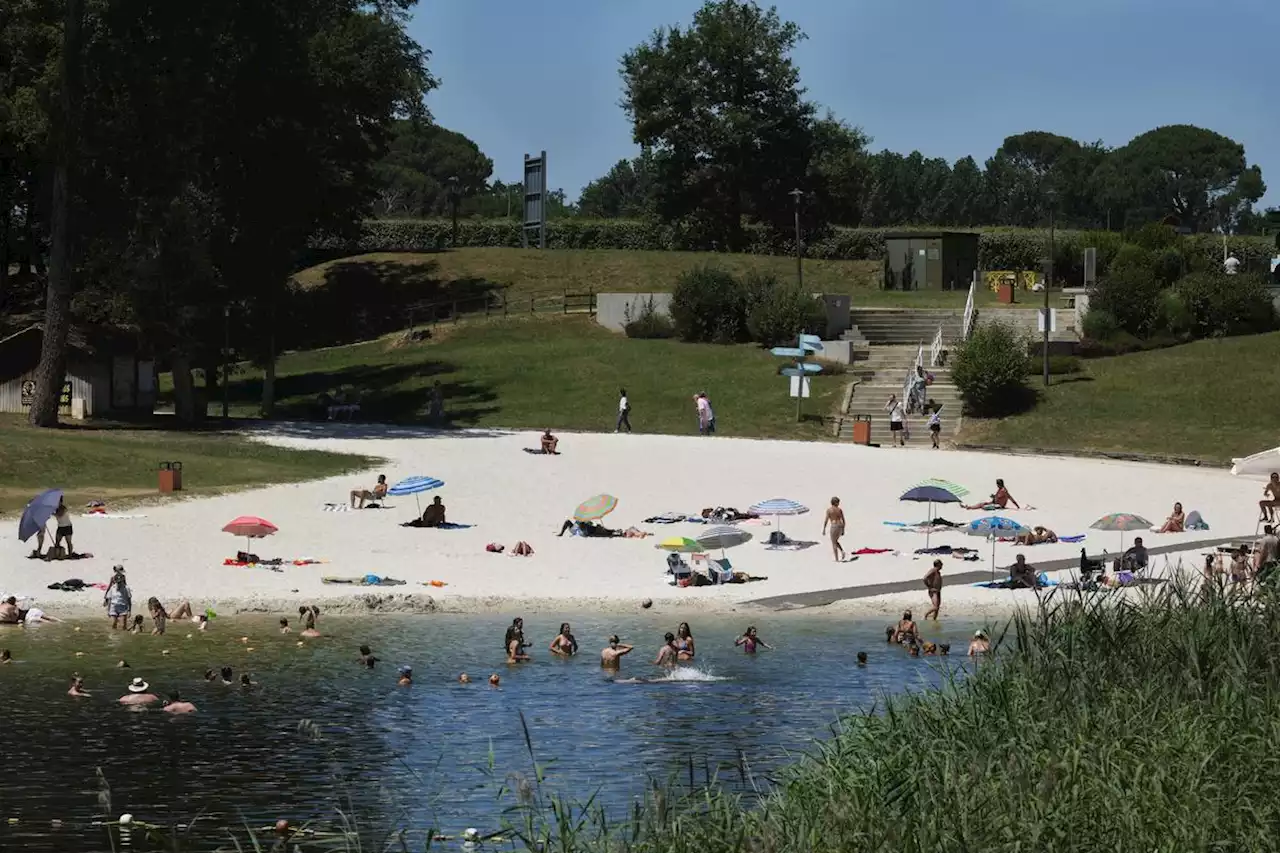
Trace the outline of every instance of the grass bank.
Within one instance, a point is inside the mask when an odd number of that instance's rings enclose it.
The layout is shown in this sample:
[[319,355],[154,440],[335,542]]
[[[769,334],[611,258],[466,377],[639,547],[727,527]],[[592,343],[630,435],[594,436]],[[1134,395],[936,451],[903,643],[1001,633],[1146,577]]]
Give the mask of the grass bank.
[[316,451],[298,451],[265,445],[234,435],[212,432],[173,431],[160,425],[95,423],[88,425],[66,425],[57,429],[35,429],[18,416],[0,415],[0,513],[20,511],[35,494],[47,488],[64,488],[69,506],[77,507],[92,499],[123,503],[157,495],[157,471],[162,461],[182,461],[185,494],[205,494],[257,485],[314,479],[368,466],[371,462],[363,457]]
[[1073,451],[1112,451],[1188,457],[1218,464],[1276,446],[1280,407],[1275,371],[1280,364],[1280,333],[1195,342],[1172,348],[1084,361],[1082,374],[1055,378],[1032,411],[996,420],[966,419],[960,436],[963,443]]
[[[327,285],[356,293],[362,283],[401,282],[420,292],[422,301],[472,300],[496,289],[506,289],[510,303],[519,303],[536,294],[602,292],[670,292],[680,274],[701,264],[713,264],[741,276],[752,270],[790,280],[795,276],[795,258],[766,255],[663,251],[595,250],[530,250],[507,248],[463,248],[433,253],[388,252],[357,255],[322,263],[297,273],[294,278],[304,289]],[[880,289],[882,267],[878,261],[804,260],[804,284],[815,292],[852,294],[855,306],[963,307],[968,292],[887,292]],[[981,303],[995,307],[994,294],[983,291]]]
[[[827,433],[816,417],[796,425],[794,401],[788,397],[786,379],[776,374],[780,361],[758,347],[687,344],[669,340],[631,340],[606,330],[584,317],[534,317],[471,321],[437,328],[434,338],[408,344],[396,336],[350,346],[287,354],[280,359],[277,370],[278,415],[288,418],[323,418],[318,395],[345,389],[361,398],[361,420],[400,423],[425,422],[433,382],[441,382],[448,422],[455,427],[496,427],[599,431],[614,429],[619,388],[626,387],[633,407],[632,424],[637,432],[687,434],[696,429],[691,395],[705,389],[713,403],[721,434],[754,437],[819,438]],[[252,416],[261,397],[261,373],[247,368],[229,384],[233,415]],[[830,415],[844,384],[843,377],[815,377],[805,411],[813,415]]]

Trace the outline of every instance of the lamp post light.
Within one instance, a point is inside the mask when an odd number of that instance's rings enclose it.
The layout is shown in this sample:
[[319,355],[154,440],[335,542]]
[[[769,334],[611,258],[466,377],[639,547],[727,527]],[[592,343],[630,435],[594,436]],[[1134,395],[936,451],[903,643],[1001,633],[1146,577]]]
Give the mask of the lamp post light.
[[789,192],[794,201],[794,217],[795,245],[797,269],[797,279],[799,287],[803,287],[802,250],[800,222],[800,203],[805,194],[803,190],[796,188]]
[[458,206],[459,202],[458,189],[458,177],[455,175],[448,178],[452,220],[451,244],[453,248],[457,248],[458,236]]

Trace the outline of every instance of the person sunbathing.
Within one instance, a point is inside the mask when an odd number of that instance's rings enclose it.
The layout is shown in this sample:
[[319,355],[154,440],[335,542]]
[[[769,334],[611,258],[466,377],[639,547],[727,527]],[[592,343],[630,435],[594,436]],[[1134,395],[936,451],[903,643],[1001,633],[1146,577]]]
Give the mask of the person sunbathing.
[[1170,533],[1185,532],[1185,527],[1186,519],[1181,502],[1175,502],[1172,513],[1167,518],[1163,526],[1156,531],[1159,533]]
[[1039,579],[1033,566],[1027,563],[1024,554],[1018,554],[1015,559],[1015,563],[1010,568],[1010,578],[1012,582],[1012,588],[1026,588],[1035,589],[1040,586]]
[[423,513],[420,520],[421,526],[430,527],[442,527],[446,522],[446,508],[440,496],[436,496]]
[[1018,533],[1015,537],[1015,542],[1020,545],[1030,546],[1035,545],[1056,543],[1058,538],[1055,532],[1043,526],[1036,526],[1029,530],[1024,530]]
[[381,501],[386,497],[388,488],[386,481],[386,475],[380,474],[377,478],[377,482],[373,490],[359,489],[350,491],[350,507],[357,509],[363,509],[368,501]]
[[1015,508],[1022,509],[1018,503],[1007,489],[1003,480],[998,478],[996,482],[996,491],[990,497],[987,503],[964,506],[963,509],[974,510],[1006,509],[1011,502]]
[[558,536],[562,536],[567,532],[572,531],[573,535],[596,538],[609,538],[623,536],[623,531],[608,528],[596,522],[590,521],[579,521],[570,519],[564,522]]
[[558,437],[557,439],[548,428],[541,437],[541,453],[549,455],[557,455]]

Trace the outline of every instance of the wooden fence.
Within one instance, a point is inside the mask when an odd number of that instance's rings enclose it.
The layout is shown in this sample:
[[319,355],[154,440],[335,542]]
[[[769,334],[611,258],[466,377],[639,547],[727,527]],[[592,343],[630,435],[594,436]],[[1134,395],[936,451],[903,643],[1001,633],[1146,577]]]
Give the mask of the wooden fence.
[[511,296],[505,289],[478,296],[412,304],[407,309],[407,328],[450,322],[456,323],[464,315],[489,317],[544,313],[581,314],[594,317],[597,309],[595,292],[541,291]]

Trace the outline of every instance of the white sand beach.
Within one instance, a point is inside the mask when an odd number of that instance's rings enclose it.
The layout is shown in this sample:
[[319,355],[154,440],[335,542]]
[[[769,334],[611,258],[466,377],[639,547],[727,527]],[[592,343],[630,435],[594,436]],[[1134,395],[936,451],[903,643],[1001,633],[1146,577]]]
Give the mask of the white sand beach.
[[[25,559],[32,545],[18,542],[13,517],[0,550],[0,592],[32,596],[50,614],[77,615],[101,609],[101,591],[73,593],[46,590],[48,583],[73,578],[105,583],[114,563],[126,566],[138,613],[153,594],[171,608],[184,599],[224,614],[247,611],[287,612],[312,601],[330,610],[601,611],[636,608],[647,598],[660,610],[728,611],[745,609],[758,599],[853,586],[920,580],[933,558],[914,555],[926,536],[884,525],[886,521],[916,522],[926,517],[926,505],[898,502],[900,493],[924,478],[937,477],[967,486],[975,503],[1002,477],[1017,500],[1036,509],[1002,513],[1024,524],[1044,524],[1063,536],[1087,533],[1086,541],[1024,548],[997,544],[996,565],[1007,566],[1021,549],[1032,564],[1119,549],[1121,535],[1088,529],[1105,512],[1133,512],[1161,524],[1175,500],[1203,514],[1212,532],[1142,535],[1149,547],[1183,543],[1188,561],[1198,564],[1196,543],[1252,535],[1262,483],[1217,470],[1114,461],[721,438],[599,434],[563,434],[558,457],[523,453],[537,444],[537,433],[442,432],[339,425],[255,432],[260,441],[365,454],[387,460],[363,475],[251,490],[218,497],[162,500],[121,511],[136,517],[91,519],[75,508],[76,546],[94,558],[54,563]],[[747,522],[755,540],[727,552],[735,568],[769,579],[753,583],[691,588],[670,586],[656,542],[667,536],[698,536],[700,526],[643,524],[643,519],[669,511],[697,514],[704,506],[746,507],[775,496],[807,504],[810,514],[780,519],[790,537],[817,543],[801,551],[769,551],[762,543],[777,521]],[[402,528],[417,513],[414,497],[391,498],[386,510],[323,512],[326,502],[345,503],[352,488],[371,487],[378,472],[391,482],[420,473],[446,481],[438,492],[448,508],[449,521],[473,526],[455,530]],[[587,539],[555,535],[579,502],[601,491],[618,496],[619,506],[604,522],[615,529],[635,525],[656,535],[646,539]],[[1035,600],[1031,591],[997,591],[956,584],[944,592],[944,615],[996,615]],[[260,515],[279,526],[279,534],[252,543],[255,554],[286,559],[283,571],[222,565],[246,544],[220,530],[239,515]],[[802,612],[879,615],[911,605],[919,617],[928,605],[922,583],[916,591],[847,600]],[[840,495],[848,523],[845,548],[890,548],[892,552],[837,564],[820,529],[831,496]],[[991,547],[982,539],[948,532],[932,534],[932,544],[976,547],[984,557],[979,563],[944,558],[944,575],[988,568]],[[357,587],[323,584],[323,576],[355,577],[369,574],[404,579],[405,587]],[[490,541],[510,547],[521,539],[533,545],[531,558],[485,552]],[[987,514],[952,506],[935,507],[934,514],[962,523]],[[320,565],[294,566],[287,560],[317,558]],[[1154,557],[1157,572],[1169,558]]]

